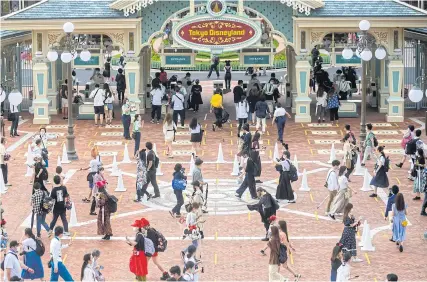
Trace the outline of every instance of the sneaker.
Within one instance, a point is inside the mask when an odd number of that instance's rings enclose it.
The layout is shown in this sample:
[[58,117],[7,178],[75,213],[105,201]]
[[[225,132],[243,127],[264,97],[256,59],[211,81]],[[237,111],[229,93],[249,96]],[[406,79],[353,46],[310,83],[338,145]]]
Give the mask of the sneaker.
[[352,258],[352,262],[362,262],[363,260],[359,258]]
[[237,193],[235,193],[235,197],[236,197],[240,199],[241,197],[241,195]]
[[159,279],[164,281],[170,278],[170,274],[169,276],[168,272],[164,272],[162,276],[160,277],[161,278]]
[[328,215],[331,219],[336,220],[334,215],[328,214],[330,215]]
[[64,232],[64,234],[63,232],[64,236],[70,236],[70,232]]
[[171,211],[169,211],[169,215],[170,214],[172,218],[175,218],[175,214]]
[[150,122],[150,123],[154,124],[155,122],[153,118]]
[[93,212],[91,212],[90,215],[95,215],[96,217],[97,213]]
[[256,180],[255,183],[264,183],[260,180]]
[[294,279],[295,282],[299,281],[300,277],[301,279],[301,274],[296,274],[295,277],[295,281]]
[[395,164],[396,167],[401,168],[402,168],[403,164],[404,163],[398,163],[400,164]]
[[141,199],[134,199],[136,200],[132,200],[135,202],[141,202]]
[[153,199],[153,195],[152,194],[148,194],[147,199],[147,201],[151,199],[152,197]]
[[420,215],[425,216],[427,216],[427,213],[424,211],[423,210],[420,214]]
[[422,199],[418,196],[417,196],[412,199],[414,200],[420,200]]
[[4,185],[6,186],[12,186],[12,184],[8,183],[6,184]]
[[265,237],[266,238],[262,238],[261,241],[269,241],[269,238]]
[[366,165],[363,163],[361,163],[361,166],[364,167]]
[[156,195],[149,197],[153,199],[155,198],[159,198],[161,196],[159,195]]
[[401,244],[399,247],[399,251],[402,252],[403,252],[403,246]]
[[215,133],[215,125],[212,125],[212,129]]
[[378,195],[374,193],[369,196],[369,197],[376,198],[377,196]]

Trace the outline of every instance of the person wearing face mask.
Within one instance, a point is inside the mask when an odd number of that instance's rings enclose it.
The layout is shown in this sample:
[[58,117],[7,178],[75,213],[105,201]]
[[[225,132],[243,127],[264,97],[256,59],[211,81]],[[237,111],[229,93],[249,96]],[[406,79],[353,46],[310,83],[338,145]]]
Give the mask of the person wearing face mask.
[[128,98],[125,98],[124,101],[122,108],[122,121],[124,130],[123,137],[127,140],[132,140],[131,136],[130,138],[130,134],[131,114],[131,108],[130,103]]
[[176,266],[171,267],[169,271],[170,273],[171,278],[170,278],[165,281],[186,281],[181,274],[181,270],[179,266],[178,265],[174,265]]
[[180,83],[179,81],[176,86],[176,92],[172,95],[171,102],[171,106],[173,110],[173,120],[175,124],[178,124],[178,116],[180,117],[181,123],[181,128],[184,128],[185,114],[184,104],[186,92],[185,90]]
[[92,258],[90,253],[86,254],[85,254],[83,258],[83,262],[81,270],[81,281],[84,282],[96,282],[96,275],[95,271],[92,267]]
[[132,137],[134,138],[135,142],[134,155],[136,155],[139,150],[140,145],[141,135],[140,128],[142,127],[140,115],[138,114],[136,114],[134,118],[133,128],[133,132]]
[[14,241],[11,241],[9,246],[10,246],[8,253],[5,255],[4,260],[4,281],[11,281],[12,277],[16,276],[21,279],[21,274],[23,271],[27,271],[31,274],[34,273],[34,270],[27,266],[19,260],[18,256],[19,250],[19,244],[17,241],[13,240]]
[[349,91],[351,90],[350,81],[346,81],[346,77],[343,75],[342,75],[339,82],[338,83],[339,96],[340,96],[339,100],[347,100],[347,96]]
[[195,264],[193,261],[189,261],[185,263],[184,269],[184,273],[182,277],[184,280],[185,281],[189,281],[193,282],[194,281],[198,281],[196,272],[199,271],[195,269]]
[[72,240],[67,244],[62,244],[62,239],[64,231],[63,226],[57,226],[54,231],[55,237],[51,240],[50,247],[50,252],[51,258],[48,264],[51,269],[51,276],[49,281],[58,281],[59,276],[65,281],[74,281],[71,275],[66,267],[63,262],[62,255],[62,249],[67,248],[72,245]]

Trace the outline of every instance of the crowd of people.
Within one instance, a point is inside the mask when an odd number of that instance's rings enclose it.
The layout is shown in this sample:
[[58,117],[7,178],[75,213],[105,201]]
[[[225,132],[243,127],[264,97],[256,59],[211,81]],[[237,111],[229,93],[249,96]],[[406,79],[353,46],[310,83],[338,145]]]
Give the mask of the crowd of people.
[[[222,89],[215,89],[209,103],[211,112],[216,116],[211,131],[221,130],[224,124],[234,118],[238,122],[237,131],[239,149],[237,153],[239,170],[238,177],[239,188],[235,192],[235,197],[241,199],[247,188],[252,199],[247,209],[259,212],[265,232],[262,241],[268,242],[261,255],[269,248],[269,281],[284,281],[280,268],[285,268],[298,280],[302,276],[290,265],[289,258],[296,251],[288,234],[288,223],[276,215],[281,203],[296,203],[296,198],[292,183],[298,180],[298,172],[291,160],[291,154],[284,131],[287,119],[292,117],[280,103],[279,82],[274,73],[263,87],[254,72],[246,88],[240,79],[232,91],[236,114],[231,118],[225,109]],[[203,161],[199,156],[204,130],[197,117],[191,117],[189,126],[185,129],[186,111],[198,112],[202,101],[203,88],[198,80],[192,80],[189,72],[180,81],[174,75],[169,79],[165,70],[161,69],[152,81],[150,95],[152,105],[151,123],[163,123],[161,129],[164,135],[168,158],[174,158],[173,142],[178,130],[189,131],[193,160],[190,187],[187,187],[187,175],[181,163],[176,163],[172,177],[172,187],[177,203],[168,213],[184,226],[183,239],[190,239],[191,244],[181,252],[182,264],[166,268],[160,262],[161,253],[166,252],[168,243],[164,235],[154,228],[146,218],[137,219],[132,225],[136,238],[126,238],[126,243],[132,248],[129,269],[138,281],[145,281],[148,274],[148,264],[151,260],[161,273],[160,280],[175,281],[197,281],[204,270],[200,253],[201,242],[204,238],[204,225],[207,219],[209,186],[202,173]],[[63,261],[62,250],[72,245],[73,241],[68,229],[67,212],[73,204],[60,166],[56,167],[52,183],[48,182],[49,154],[47,146],[48,140],[58,136],[48,135],[45,128],[41,128],[32,145],[33,162],[27,165],[33,169],[32,183],[33,189],[31,198],[32,214],[31,227],[25,230],[22,242],[10,240],[9,249],[4,261],[5,281],[14,281],[18,278],[27,279],[43,279],[45,275],[41,260],[45,250],[42,239],[42,227],[50,240],[50,281],[58,281],[59,277],[67,281],[74,281]],[[372,125],[368,123],[366,138],[358,143],[349,125],[344,126],[345,135],[342,141],[344,155],[342,160],[333,160],[331,169],[327,173],[324,186],[328,191],[325,213],[334,221],[340,217],[344,226],[341,238],[333,249],[331,259],[331,281],[347,281],[351,278],[349,265],[362,261],[357,255],[356,234],[362,223],[362,217],[356,218],[351,197],[358,192],[350,187],[350,177],[359,158],[363,168],[371,158],[375,160],[375,174],[370,184],[374,188],[371,197],[377,197],[378,188],[389,188],[388,174],[390,163],[383,146],[379,146]],[[135,106],[123,94],[126,86],[119,70],[117,90],[122,107],[123,138],[136,141],[133,154],[136,161],[135,202],[147,201],[161,197],[156,175],[160,160],[150,141],[141,150],[140,145],[144,123]],[[81,201],[91,203],[89,214],[97,217],[97,234],[107,241],[113,236],[111,215],[117,211],[118,199],[108,191],[108,182],[98,149],[95,145],[91,150],[91,159],[88,166],[79,170],[88,170],[87,178],[89,195]],[[420,193],[426,193],[420,214],[426,216],[427,198],[424,144],[420,138],[421,132],[410,125],[402,140],[402,148],[406,151],[397,167],[402,168],[407,158],[412,160],[408,178],[413,181],[414,201],[421,200]],[[261,184],[262,164],[260,155],[265,149],[260,142],[266,131],[267,119],[271,119],[272,125],[276,124],[281,153],[273,160],[279,179],[275,195],[270,194]],[[397,185],[390,187],[385,215],[392,226],[392,240],[403,253],[407,222],[407,204]],[[325,108],[331,111],[331,121],[338,121],[339,95],[327,78],[318,75],[317,109],[318,123],[325,121]],[[101,87],[97,83],[89,97],[94,99],[96,127],[112,123],[114,98],[107,82]],[[100,250],[94,250],[83,255],[83,262],[79,279],[83,281],[105,281],[99,264]],[[7,162],[10,157],[5,150],[6,139],[2,137],[0,147],[0,162],[5,184],[9,185],[7,179]],[[231,62],[226,62],[225,70],[226,90],[231,88]],[[218,63],[214,60],[209,75],[214,71],[218,72]],[[386,281],[397,281],[396,274],[389,274]],[[54,216],[49,225],[45,217],[50,213]],[[63,244],[63,236],[71,237],[68,244]],[[148,192],[150,182],[153,187],[153,195]],[[32,230],[35,218],[36,224],[36,235]],[[18,255],[18,248],[21,244],[23,253]],[[56,224],[60,216],[62,223],[61,227]],[[19,255],[24,256],[24,263],[19,259]],[[255,133],[251,132],[250,126],[255,127]],[[53,185],[50,192],[48,183]]]

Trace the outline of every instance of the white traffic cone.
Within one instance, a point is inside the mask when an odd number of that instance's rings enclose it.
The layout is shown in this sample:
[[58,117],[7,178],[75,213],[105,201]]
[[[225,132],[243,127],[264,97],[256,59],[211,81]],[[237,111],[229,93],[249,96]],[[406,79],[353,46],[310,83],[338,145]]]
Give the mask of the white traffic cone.
[[190,164],[190,168],[188,173],[187,176],[192,176],[194,171],[195,165],[195,161],[193,155],[191,155]]
[[123,155],[123,159],[122,163],[131,163],[131,160],[129,156],[128,147],[126,143],[125,145]]
[[0,194],[5,194],[7,191],[4,181],[3,176],[2,170],[0,168]]
[[371,179],[372,181],[372,177],[369,173],[367,169],[365,169],[364,179],[363,181],[363,185],[361,189],[360,190],[365,192],[373,190],[370,185]]
[[217,163],[225,163],[223,153],[222,147],[222,143],[219,144],[218,152]]
[[162,176],[163,174],[163,172],[161,170],[162,164],[160,160],[159,163],[157,170],[156,168],[156,175],[158,176]]
[[336,161],[336,154],[334,144],[333,142],[332,145],[330,153],[330,157],[328,163],[331,164],[335,159]]
[[111,176],[113,176],[118,177],[120,174],[119,167],[118,169],[118,164],[116,159],[116,155],[113,155],[112,171]]
[[233,170],[231,174],[233,176],[238,176],[239,174],[239,164],[238,159],[236,154],[234,159],[233,166]]
[[361,240],[358,245],[358,246],[362,247],[363,246],[363,242],[367,239],[365,237],[369,234],[366,231],[368,230],[364,227],[367,225],[367,220],[365,220],[363,224],[363,230],[361,238]]
[[359,153],[358,156],[357,161],[354,172],[353,173],[354,176],[364,176],[365,174],[366,168],[361,166],[361,158]]
[[156,156],[158,156],[157,151],[157,147],[155,142],[153,145],[153,152],[154,152]]
[[275,161],[280,158],[279,153],[278,147],[278,143],[276,141],[273,154],[273,161]]
[[34,171],[32,167],[31,169],[31,167],[27,165],[27,170],[25,176],[26,177],[31,177],[33,175],[33,171]]
[[[23,223],[22,222],[21,227],[31,228],[31,224],[32,212],[30,212],[29,216],[27,216]],[[36,225],[36,217],[34,214],[34,220],[33,225]]]
[[64,163],[67,164],[71,162],[68,160],[68,156],[65,144],[63,144],[63,149],[61,163],[64,164]]
[[304,169],[303,174],[303,176],[300,188],[299,187],[299,191],[307,191],[307,192],[311,190],[311,188],[309,188],[307,180],[307,174],[306,169]]
[[69,227],[73,227],[78,226],[78,223],[75,204],[73,201],[72,206],[70,213],[70,216]]
[[33,156],[31,148],[31,147],[30,143],[28,146],[27,155],[27,159],[26,164],[29,164],[30,165],[34,163]]
[[124,188],[123,176],[121,171],[119,171],[119,173],[117,185],[116,189],[113,191],[118,192],[125,192],[126,190],[125,186]]
[[58,157],[57,162],[57,167],[62,167],[61,159],[59,155]]
[[364,239],[365,239],[362,243],[363,246],[361,248],[362,251],[375,251],[375,247],[372,244],[372,239],[370,235],[370,228],[369,224],[365,222],[363,229],[364,229],[363,232],[365,232],[365,228],[367,234]]
[[294,159],[294,161],[292,163],[295,167],[298,175],[300,175],[298,163],[297,157],[295,154]]

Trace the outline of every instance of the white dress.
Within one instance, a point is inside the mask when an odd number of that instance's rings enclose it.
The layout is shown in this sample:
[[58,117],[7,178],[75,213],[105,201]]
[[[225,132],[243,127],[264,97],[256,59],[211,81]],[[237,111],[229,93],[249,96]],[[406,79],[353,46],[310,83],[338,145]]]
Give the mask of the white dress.
[[174,130],[176,131],[177,128],[174,122],[172,120],[171,124],[164,123],[163,126],[163,131],[166,143],[167,142],[172,142],[174,139]]

